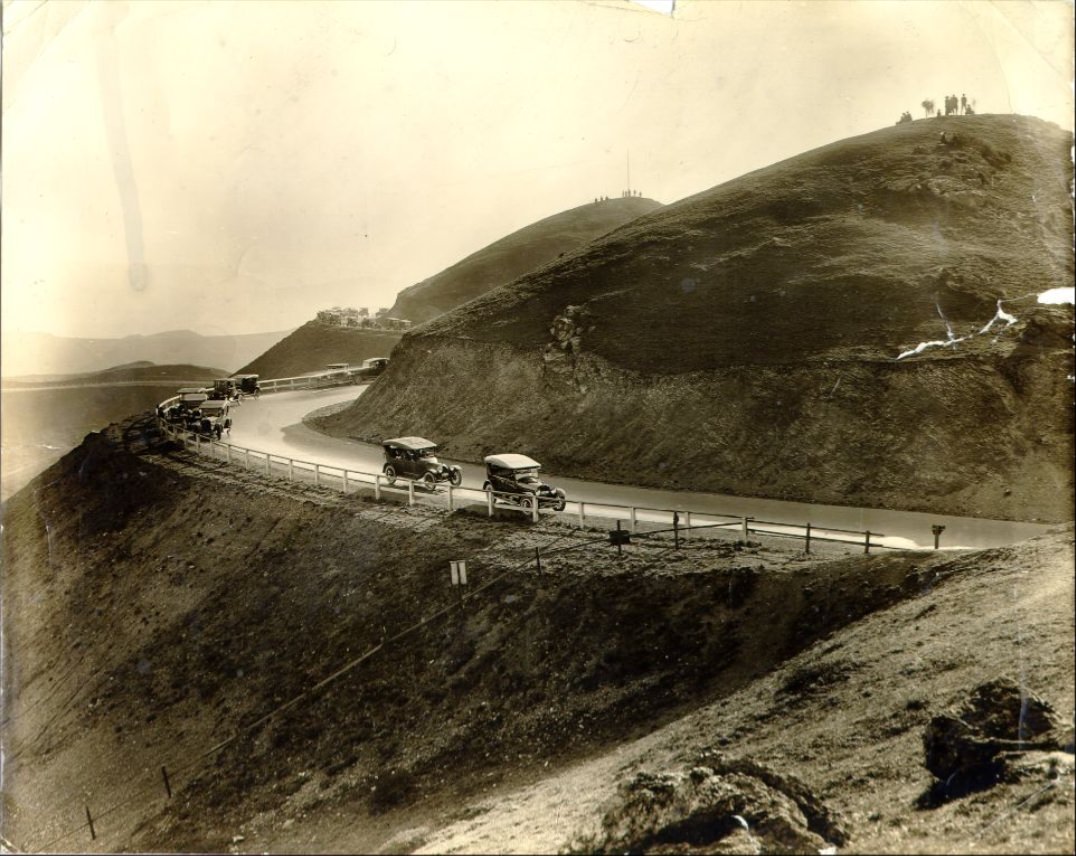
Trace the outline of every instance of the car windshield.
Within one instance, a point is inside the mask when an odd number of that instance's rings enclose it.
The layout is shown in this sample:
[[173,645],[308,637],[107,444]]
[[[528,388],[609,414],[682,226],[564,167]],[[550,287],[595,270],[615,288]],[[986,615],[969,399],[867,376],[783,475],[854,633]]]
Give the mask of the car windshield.
[[515,475],[515,479],[518,483],[529,484],[539,483],[539,479],[536,470],[524,470],[522,471],[518,471]]

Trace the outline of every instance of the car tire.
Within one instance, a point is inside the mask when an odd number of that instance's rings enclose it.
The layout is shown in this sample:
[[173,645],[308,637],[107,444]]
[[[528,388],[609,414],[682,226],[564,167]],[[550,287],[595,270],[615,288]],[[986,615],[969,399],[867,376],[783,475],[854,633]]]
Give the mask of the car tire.
[[435,490],[437,482],[436,476],[431,472],[426,472],[422,477],[421,481],[424,488],[431,491]]
[[552,507],[554,511],[560,512],[564,511],[566,504],[566,496],[563,490],[557,489],[555,493],[556,500]]
[[386,465],[384,469],[384,474],[389,485],[393,485],[395,483],[397,475],[395,469],[392,465]]
[[458,467],[452,467],[450,470],[449,480],[451,485],[457,487],[461,485],[462,481],[462,470]]

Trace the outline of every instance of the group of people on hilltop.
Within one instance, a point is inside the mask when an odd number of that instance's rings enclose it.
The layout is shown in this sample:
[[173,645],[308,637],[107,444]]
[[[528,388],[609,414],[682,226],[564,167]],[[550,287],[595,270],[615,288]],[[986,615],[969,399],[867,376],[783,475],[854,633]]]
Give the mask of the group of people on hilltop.
[[954,94],[945,97],[945,115],[960,114],[971,115],[975,112],[964,93],[959,98]]
[[[975,113],[972,101],[967,98],[966,94],[962,94],[959,98],[955,95],[947,95],[944,99],[945,116],[965,114],[963,115],[971,115]],[[941,108],[935,111],[935,102],[931,99],[925,99],[921,105],[924,109],[927,117],[935,116],[939,117],[943,116]],[[904,111],[896,124],[908,123],[913,121],[912,114],[908,111]]]

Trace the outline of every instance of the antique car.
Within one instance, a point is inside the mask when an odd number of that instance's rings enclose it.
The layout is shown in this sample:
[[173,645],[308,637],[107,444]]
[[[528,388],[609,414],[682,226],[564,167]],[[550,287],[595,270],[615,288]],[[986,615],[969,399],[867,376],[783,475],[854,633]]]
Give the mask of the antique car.
[[564,510],[566,502],[565,491],[543,483],[538,475],[541,465],[525,455],[511,453],[486,456],[485,460],[487,479],[483,486],[483,490],[492,490],[498,499],[530,509],[537,500],[539,508],[551,508],[557,511]]
[[214,381],[212,390],[208,394],[209,400],[220,401],[224,401],[231,400],[235,395],[237,387],[235,378],[221,378]]
[[231,379],[235,381],[239,393],[247,395],[258,396],[260,391],[258,374],[237,374]]
[[455,487],[462,483],[462,471],[460,467],[441,464],[436,456],[437,444],[423,438],[411,436],[386,440],[382,443],[386,462],[383,468],[383,472],[389,484],[393,484],[398,477],[419,482],[428,489],[434,489],[439,482],[447,481]]

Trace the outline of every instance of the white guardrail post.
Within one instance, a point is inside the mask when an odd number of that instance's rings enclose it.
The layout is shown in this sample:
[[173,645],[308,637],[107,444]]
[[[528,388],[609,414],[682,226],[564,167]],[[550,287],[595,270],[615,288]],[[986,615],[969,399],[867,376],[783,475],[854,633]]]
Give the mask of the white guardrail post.
[[535,495],[532,500],[532,504],[531,513],[532,522],[537,523],[539,520],[539,509],[540,503],[537,495]]
[[632,533],[636,533],[637,521],[637,510],[635,507],[631,507],[630,512],[630,530]]
[[447,486],[448,490],[447,495],[448,509],[450,512],[454,510],[453,493],[453,486],[450,481]]
[[491,489],[486,490],[487,504],[488,517],[493,517],[494,513],[494,506],[493,493]]
[[315,486],[320,486],[320,472],[319,465],[316,463],[313,464],[314,482]]
[[585,511],[584,509],[585,503],[579,500],[578,505],[578,524],[580,528],[584,528],[585,518]]
[[344,494],[348,493],[348,472],[345,467],[342,471],[342,490]]
[[412,507],[415,503],[414,484],[414,480],[408,480],[408,505]]
[[266,475],[271,475],[271,455],[268,453],[266,453],[265,460],[265,471]]
[[294,481],[294,460],[289,458],[288,461],[288,481]]
[[374,495],[375,499],[379,500],[381,496],[380,486],[381,484],[381,474],[375,474],[374,491]]
[[684,511],[684,518],[685,524],[683,536],[682,536],[685,541],[688,539],[691,526],[691,511]]

